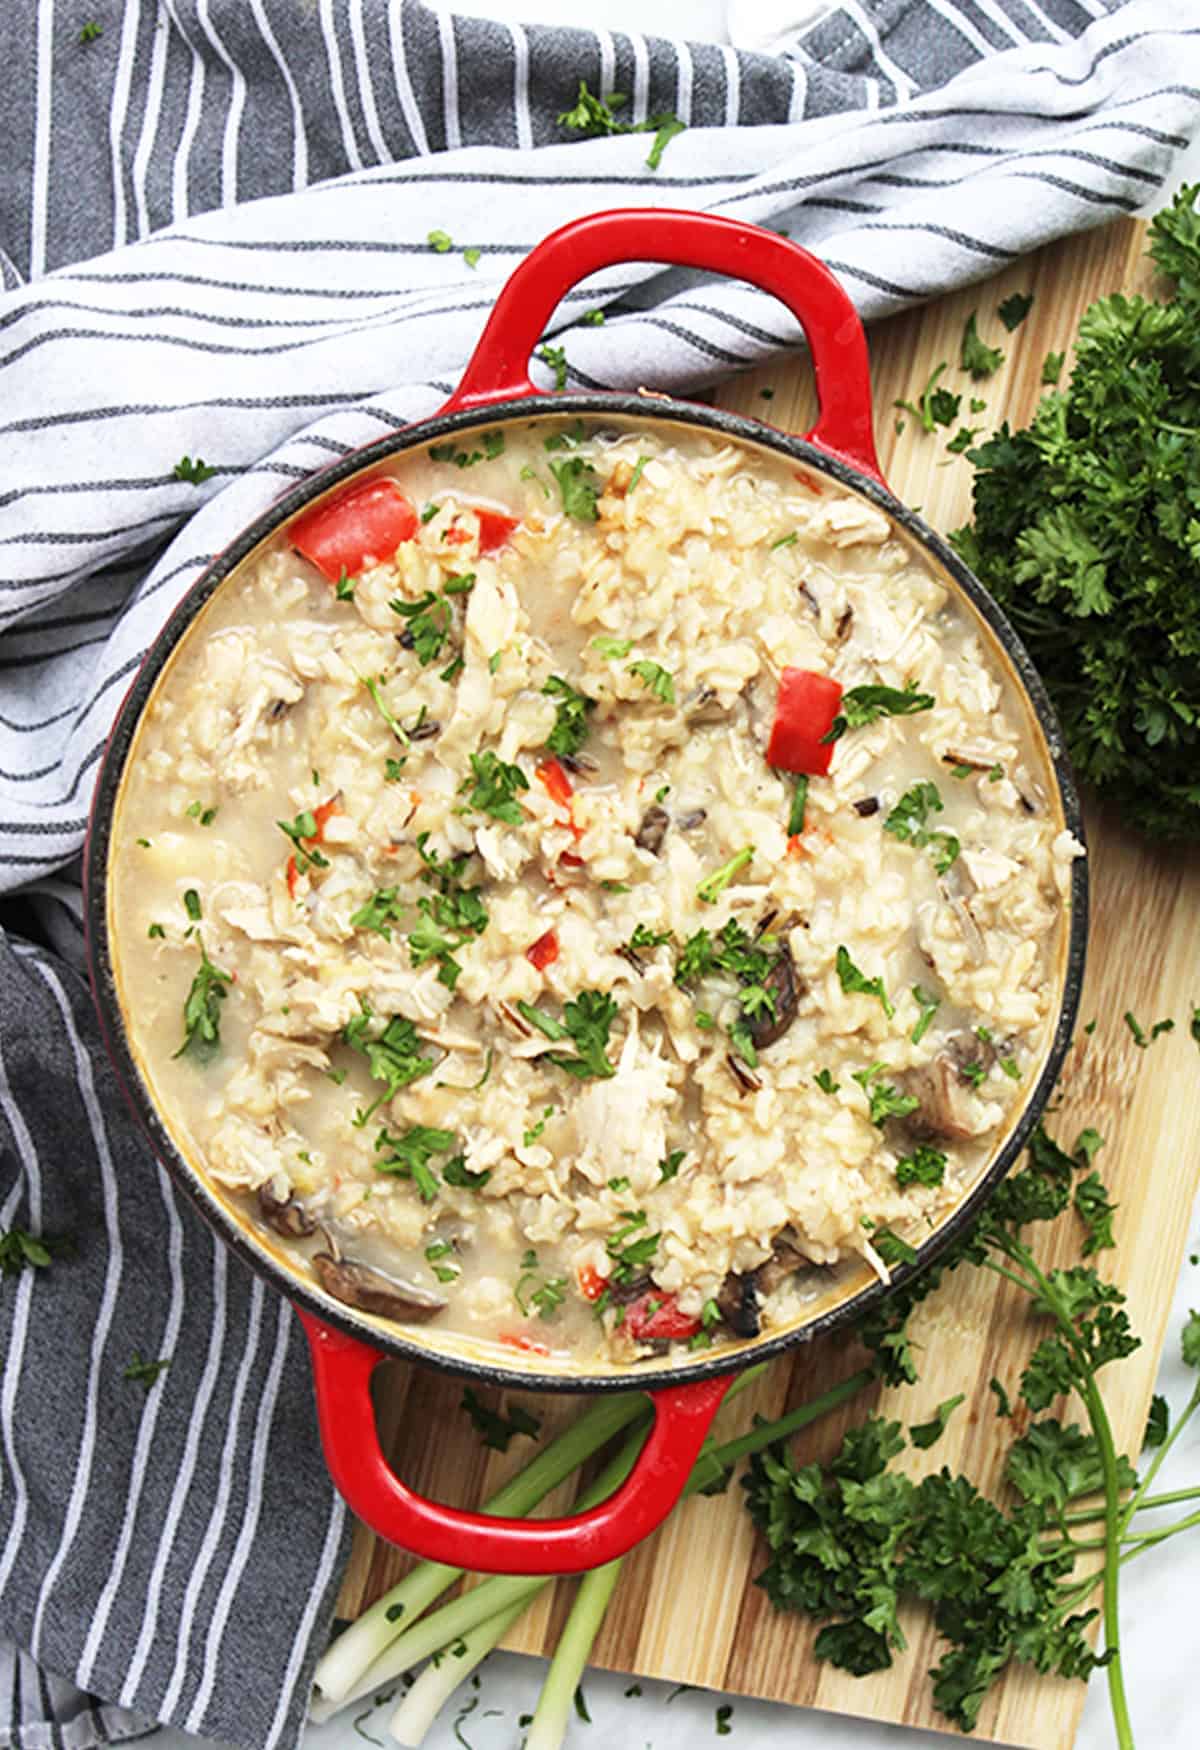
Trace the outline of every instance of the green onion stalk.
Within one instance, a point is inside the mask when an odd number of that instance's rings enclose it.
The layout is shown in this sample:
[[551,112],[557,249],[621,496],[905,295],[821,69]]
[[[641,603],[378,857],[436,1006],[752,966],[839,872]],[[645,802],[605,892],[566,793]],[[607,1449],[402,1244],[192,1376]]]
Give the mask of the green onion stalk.
[[[395,1715],[391,1728],[403,1744],[419,1744],[439,1708],[552,1578],[493,1576],[418,1623],[414,1601],[422,1598],[421,1610],[451,1582],[442,1578],[450,1571],[437,1564],[422,1564],[408,1578],[409,1627],[399,1630],[375,1609],[373,1637],[361,1642],[356,1673],[348,1663],[340,1675],[341,1706],[379,1688],[430,1655],[442,1654],[432,1676],[424,1672]],[[577,1685],[619,1576],[621,1564],[618,1560],[584,1577],[545,1684],[529,1743],[530,1750],[560,1744]],[[794,1434],[859,1393],[875,1376],[866,1368],[808,1404],[720,1445],[707,1444],[693,1468],[683,1495],[719,1488],[738,1459]],[[581,1512],[609,1496],[631,1470],[649,1429],[648,1405],[625,1443],[577,1504]],[[749,1385],[764,1369],[755,1367],[736,1382],[725,1402]],[[384,1646],[368,1664],[362,1664],[362,1646]],[[328,1674],[323,1660],[317,1674],[325,1697]],[[585,1417],[554,1444],[577,1434]]]

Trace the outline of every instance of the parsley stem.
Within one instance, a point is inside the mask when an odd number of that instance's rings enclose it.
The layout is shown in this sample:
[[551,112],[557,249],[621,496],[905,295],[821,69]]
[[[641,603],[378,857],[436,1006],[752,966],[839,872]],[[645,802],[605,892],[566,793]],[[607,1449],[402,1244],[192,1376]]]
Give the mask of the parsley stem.
[[1127,1544],[1135,1546],[1128,1554],[1137,1553],[1139,1547],[1144,1547],[1162,1541],[1180,1531],[1200,1523],[1200,1509],[1198,1511],[1168,1525],[1144,1532],[1132,1534],[1123,1540]]
[[1145,1502],[1146,1493],[1180,1432],[1200,1404],[1200,1383],[1198,1383],[1187,1404],[1148,1466],[1145,1474],[1138,1487],[1125,1505],[1120,1522],[1121,1534],[1125,1533],[1133,1516]]
[[[1078,1389],[1087,1407],[1100,1453],[1104,1472],[1106,1557],[1103,1574],[1103,1597],[1105,1648],[1112,1655],[1106,1667],[1109,1694],[1119,1750],[1133,1750],[1134,1740],[1125,1691],[1119,1634],[1119,1548],[1122,1526],[1117,1458],[1110,1422],[1094,1374],[1088,1372]],[[1074,1334],[1074,1325],[1060,1312],[1059,1323]]]

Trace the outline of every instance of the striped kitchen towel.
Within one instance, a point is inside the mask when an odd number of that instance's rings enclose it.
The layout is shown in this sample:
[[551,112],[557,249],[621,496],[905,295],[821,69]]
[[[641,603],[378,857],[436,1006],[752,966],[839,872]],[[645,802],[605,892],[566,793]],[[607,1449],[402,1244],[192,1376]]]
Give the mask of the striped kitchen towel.
[[[0,919],[0,1226],[10,1235],[71,1236],[73,1250],[5,1277],[0,1295],[0,1636],[0,1745],[78,1749],[139,1734],[159,1718],[258,1750],[295,1744],[346,1544],[346,1522],[321,1470],[298,1335],[287,1307],[214,1244],[147,1154],[116,1095],[79,971],[78,856],[95,769],[114,711],[148,643],[212,554],[293,479],[435,408],[454,383],[506,272],[552,226],[603,206],[672,204],[782,227],[831,261],[868,317],[986,274],[1050,237],[1135,209],[1156,190],[1200,117],[1200,29],[1174,0],[842,0],[775,57],[590,30],[510,26],[454,16],[405,0],[152,0],[7,0],[0,92],[6,147],[0,171]],[[791,318],[751,289],[628,263],[576,289],[552,325],[572,385],[689,387],[798,342]],[[560,125],[583,77],[595,93],[625,92],[630,121],[673,111],[686,125],[652,167],[645,133],[582,140]],[[124,1377],[135,1354],[170,1364],[155,1380]],[[175,476],[185,453],[213,470],[200,486]],[[577,321],[592,306],[609,312],[602,326]]]

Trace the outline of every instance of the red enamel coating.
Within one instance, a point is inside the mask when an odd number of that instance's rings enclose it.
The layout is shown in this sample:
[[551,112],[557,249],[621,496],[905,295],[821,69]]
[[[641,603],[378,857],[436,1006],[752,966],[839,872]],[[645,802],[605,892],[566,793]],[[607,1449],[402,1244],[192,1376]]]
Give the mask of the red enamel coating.
[[577,1572],[605,1564],[631,1550],[661,1523],[677,1500],[732,1378],[723,1377],[649,1394],[655,1409],[655,1421],[631,1476],[611,1497],[586,1513],[570,1518],[524,1520],[453,1509],[415,1494],[391,1471],[380,1446],[370,1391],[371,1374],[385,1356],[366,1343],[335,1330],[302,1310],[298,1311],[310,1344],[325,1457],[334,1483],[353,1510],[379,1534],[419,1556],[475,1571],[539,1575]]
[[882,483],[873,434],[868,352],[864,330],[850,298],[827,267],[803,248],[756,226],[718,216],[656,208],[612,210],[572,221],[547,237],[515,270],[500,293],[460,384],[441,412],[472,408],[537,393],[528,375],[528,362],[561,298],[579,281],[609,266],[639,260],[698,268],[742,279],[779,298],[803,326],[811,355],[821,411],[806,441]]

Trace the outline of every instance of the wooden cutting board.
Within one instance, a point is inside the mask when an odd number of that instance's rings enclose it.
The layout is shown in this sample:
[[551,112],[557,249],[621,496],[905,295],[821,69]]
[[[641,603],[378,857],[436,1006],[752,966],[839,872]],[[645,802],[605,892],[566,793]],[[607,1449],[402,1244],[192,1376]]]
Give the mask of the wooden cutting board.
[[[1093,913],[1082,1021],[1098,1021],[1091,1038],[1081,1031],[1066,1064],[1052,1132],[1069,1142],[1089,1123],[1107,1139],[1100,1162],[1119,1208],[1118,1251],[1101,1254],[1099,1265],[1123,1286],[1143,1348],[1104,1377],[1118,1445],[1137,1455],[1200,1170],[1200,1063],[1187,1024],[1200,993],[1200,857],[1148,850],[1095,809],[1089,817]],[[947,1729],[931,1704],[926,1673],[939,1655],[935,1634],[913,1622],[908,1653],[888,1672],[857,1680],[811,1658],[812,1630],[794,1617],[778,1616],[752,1580],[765,1561],[735,1486],[725,1497],[693,1500],[628,1561],[594,1654],[594,1663],[627,1672],[893,1722]],[[916,398],[937,363],[949,359],[948,386],[987,397],[987,413],[967,417],[970,424],[1027,423],[1040,396],[1043,357],[1066,346],[1084,306],[1103,293],[1147,285],[1143,225],[1125,220],[1047,248],[989,281],[878,325],[871,337],[880,454],[885,478],[939,531],[969,520],[971,465],[945,452],[949,430],[928,437],[910,416],[898,435],[893,401]],[[873,1406],[910,1424],[926,1418],[938,1402],[966,1388],[973,1394],[931,1456],[995,1489],[1009,1435],[996,1419],[987,1381],[995,1374],[1014,1395],[1032,1335],[1017,1292],[984,1272],[962,1272],[924,1306],[916,1326],[924,1353],[917,1387],[868,1393],[811,1432],[806,1455],[828,1457],[846,1426]],[[506,1457],[485,1453],[460,1406],[461,1386],[430,1372],[395,1367],[383,1374],[377,1395],[382,1425],[399,1473],[430,1493],[467,1505],[482,1501],[529,1454],[528,1442]],[[1084,1699],[1084,1685],[1018,1673],[1007,1677],[985,1705],[976,1737],[1039,1750],[1065,1750],[1074,1740]],[[856,1359],[841,1337],[782,1358],[717,1424],[728,1434],[809,1398],[852,1372]],[[793,359],[723,386],[717,403],[792,430],[806,430],[814,412],[806,364]],[[338,1613],[352,1617],[404,1573],[408,1559],[359,1527]],[[542,1593],[505,1644],[543,1654],[553,1646],[574,1590],[562,1580]],[[977,387],[956,368],[963,325],[977,309],[981,336],[1007,354],[1000,372]],[[1148,1023],[1172,1015],[1177,1030],[1141,1051],[1122,1018],[1127,1009]],[[996,306],[1012,292],[1034,293],[1033,311],[1012,336],[998,322]],[[547,1430],[568,1421],[578,1402],[557,1398],[535,1403]],[[1061,1262],[1072,1253],[1072,1223],[1062,1221]],[[574,1488],[568,1483],[548,1505],[565,1511]],[[928,1468],[927,1455],[915,1453],[913,1470]]]

